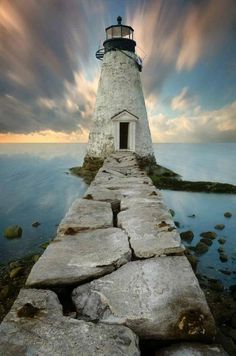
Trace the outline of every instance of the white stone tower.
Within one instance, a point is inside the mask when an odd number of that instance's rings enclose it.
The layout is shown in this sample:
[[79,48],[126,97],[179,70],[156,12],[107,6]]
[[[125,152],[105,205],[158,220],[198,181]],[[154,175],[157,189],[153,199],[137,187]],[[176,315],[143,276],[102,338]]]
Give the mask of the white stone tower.
[[122,17],[117,17],[118,24],[106,28],[106,39],[103,44],[104,48],[97,51],[96,58],[103,60],[100,79],[98,87],[96,105],[93,119],[93,123],[89,137],[87,152],[87,156],[93,157],[106,158],[111,152],[127,150],[135,152],[138,156],[145,157],[153,156],[153,149],[145,104],[140,77],[140,73],[142,69],[142,64],[141,60],[135,53],[136,42],[132,39],[134,30],[129,26],[121,25]]

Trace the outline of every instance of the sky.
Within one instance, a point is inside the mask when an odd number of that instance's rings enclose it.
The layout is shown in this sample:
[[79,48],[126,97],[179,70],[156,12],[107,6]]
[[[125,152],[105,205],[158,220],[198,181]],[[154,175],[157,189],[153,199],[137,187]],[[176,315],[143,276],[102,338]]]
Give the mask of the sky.
[[105,28],[115,23],[118,15],[123,16],[123,23],[134,27],[134,36],[137,43],[137,52],[142,57],[144,66],[141,77],[153,142],[236,142],[236,0],[39,0],[0,0],[0,142],[86,142],[91,124],[96,98],[96,92],[102,63],[95,58],[95,53],[105,39]]

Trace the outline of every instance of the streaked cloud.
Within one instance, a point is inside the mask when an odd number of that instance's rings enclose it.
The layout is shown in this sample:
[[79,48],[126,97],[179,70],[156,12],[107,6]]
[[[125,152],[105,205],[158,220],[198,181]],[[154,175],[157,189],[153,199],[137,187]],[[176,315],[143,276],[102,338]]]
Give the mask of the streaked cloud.
[[[234,0],[217,0],[193,1],[185,2],[184,6],[180,6],[183,1],[179,0],[174,1],[158,0],[152,0],[147,2],[143,2],[141,6],[137,7],[136,11],[132,14],[128,9],[128,20],[135,29],[135,37],[139,46],[147,53],[144,59],[145,69],[144,81],[148,96],[153,90],[160,91],[165,81],[175,69],[179,71],[190,70],[197,64],[200,59],[207,58],[217,53],[227,37],[227,33],[232,30],[236,23],[236,8]],[[139,53],[143,58],[143,52]]]
[[206,111],[201,111],[197,114],[189,116],[185,113],[179,116],[172,118],[161,113],[151,116],[150,118],[152,129],[153,142],[228,142],[236,142],[236,100],[234,102],[218,110]]
[[[128,0],[123,2],[110,0],[0,0],[0,134],[0,143],[5,139],[42,141],[65,142],[85,139],[90,126],[96,97],[96,88],[100,71],[100,67],[94,56],[100,40],[104,39],[106,26],[115,22],[115,17],[120,14],[120,10],[126,13],[125,23],[134,27],[138,50],[143,58],[146,52],[142,77],[144,90],[151,119],[151,129],[155,139],[176,139],[177,123],[182,127],[192,140],[198,140],[203,119],[210,125],[210,112],[200,108],[200,100],[197,92],[192,93],[191,84],[184,82],[182,91],[173,92],[165,104],[174,113],[175,117],[168,117],[161,107],[163,89],[173,74],[178,75],[193,71],[200,62],[215,59],[232,33],[236,32],[236,11],[235,0],[148,0]],[[218,134],[231,140],[234,135],[226,134],[230,129],[222,130],[224,124],[233,131],[232,120],[220,114],[220,109],[216,112],[221,118],[217,126]],[[203,136],[207,139],[216,140],[215,136]],[[229,107],[227,113],[232,116]],[[230,70],[234,71],[233,64]]]
[[184,87],[181,91],[176,97],[172,98],[171,103],[171,109],[174,111],[179,111],[183,112],[184,111],[188,111],[192,110],[196,112],[195,113],[200,110],[200,108],[198,104],[198,101],[196,96],[190,94],[189,89],[188,87]]

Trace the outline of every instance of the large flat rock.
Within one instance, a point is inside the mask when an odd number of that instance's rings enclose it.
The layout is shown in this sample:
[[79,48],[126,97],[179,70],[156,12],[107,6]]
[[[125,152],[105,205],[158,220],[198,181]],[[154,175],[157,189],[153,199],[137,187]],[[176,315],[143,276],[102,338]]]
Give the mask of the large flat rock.
[[6,356],[18,355],[21,356],[66,356],[89,356],[93,355],[100,356],[112,356],[110,355],[124,356],[128,355],[136,356],[140,355],[137,344],[138,340],[137,336],[129,329],[125,327],[89,323],[81,320],[76,320],[62,315],[62,309],[57,297],[52,291],[27,289],[21,291],[10,312],[5,318],[0,327],[0,354]]
[[67,213],[61,222],[58,228],[58,233],[64,233],[70,235],[70,234],[89,229],[94,229],[105,228],[113,226],[113,216],[110,203],[106,202],[102,202],[78,198],[80,199],[75,200]]
[[154,356],[226,356],[228,355],[220,345],[209,345],[197,343],[184,343],[180,344],[176,344],[169,347],[167,347],[157,351]]
[[161,196],[159,192],[157,192],[157,195],[153,195],[146,197],[130,197],[122,198],[120,204],[121,211],[126,210],[131,208],[135,208],[139,207],[139,208],[143,207],[147,207],[151,209],[158,209],[160,208],[161,210],[165,209],[167,210],[166,206],[163,203],[162,197]]
[[100,185],[98,186],[91,186],[88,188],[84,197],[87,199],[89,198],[90,199],[96,201],[104,201],[111,202],[115,200],[121,200],[122,198],[123,197],[119,191],[120,190],[116,190],[110,189],[105,186]]
[[68,285],[77,283],[109,273],[129,261],[131,257],[131,252],[129,246],[127,235],[121,229],[113,228],[101,229],[76,234],[72,236],[68,235],[56,238],[47,248],[44,253],[33,267],[26,282],[26,286],[43,286]]
[[133,206],[127,210],[123,211],[118,214],[118,226],[125,230],[130,239],[130,243],[136,257],[141,258],[148,258],[165,254],[179,253],[184,251],[184,247],[182,246],[180,236],[175,227],[172,217],[166,207],[162,204],[158,204],[144,203],[140,205]]
[[166,340],[199,340],[211,338],[214,335],[215,329],[214,321],[207,304],[204,295],[192,270],[190,265],[185,256],[171,256],[167,257],[160,257],[147,260],[130,262],[111,274],[87,284],[78,287],[73,291],[72,298],[77,310],[79,314],[92,320],[99,320],[104,323],[125,325],[132,329],[136,334],[143,338],[150,338]]

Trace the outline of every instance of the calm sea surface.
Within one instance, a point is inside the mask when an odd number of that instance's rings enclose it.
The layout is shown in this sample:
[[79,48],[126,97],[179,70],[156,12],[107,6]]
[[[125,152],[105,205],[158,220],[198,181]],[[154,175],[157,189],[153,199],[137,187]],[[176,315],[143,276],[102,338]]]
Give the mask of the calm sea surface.
[[[34,253],[41,251],[40,245],[52,238],[55,234],[57,226],[74,199],[82,195],[86,189],[86,185],[81,179],[68,174],[68,169],[73,166],[81,165],[85,153],[86,145],[82,144],[0,144],[0,264]],[[195,235],[192,245],[196,244],[200,239],[199,233],[214,229],[215,224],[224,223],[226,228],[218,233],[218,238],[223,237],[227,240],[224,247],[229,259],[223,264],[219,259],[219,255],[217,251],[220,245],[216,239],[208,252],[200,257],[198,271],[208,276],[222,280],[226,286],[236,283],[236,230],[236,195],[193,193],[166,191],[162,191],[163,196],[169,208],[174,209],[176,214],[174,219],[180,222],[181,226],[180,231],[192,230]],[[182,175],[183,179],[192,180],[204,180],[217,181],[236,184],[236,144],[155,144],[154,149],[158,163],[169,168]],[[20,239],[9,240],[3,237],[4,228],[13,224],[17,224],[23,227],[23,235]],[[224,211],[229,211],[234,215],[229,219],[224,217]],[[37,228],[32,227],[33,221],[38,221],[42,224]],[[232,275],[225,275],[222,270],[230,270]],[[187,217],[195,213],[195,218]]]

